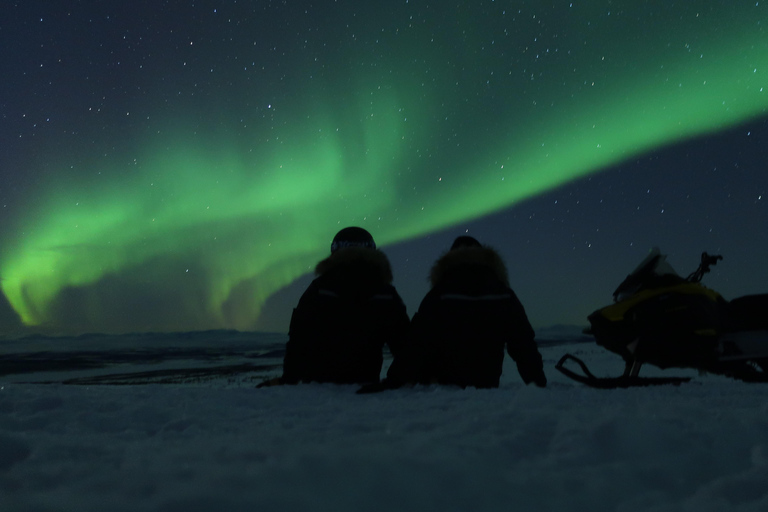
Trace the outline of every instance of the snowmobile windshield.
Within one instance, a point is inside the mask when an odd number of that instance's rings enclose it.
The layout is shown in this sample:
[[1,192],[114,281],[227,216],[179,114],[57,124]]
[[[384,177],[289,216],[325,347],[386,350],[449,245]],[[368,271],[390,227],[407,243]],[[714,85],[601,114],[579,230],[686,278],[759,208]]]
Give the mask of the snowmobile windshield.
[[671,266],[666,260],[666,255],[661,254],[659,248],[654,247],[649,254],[638,266],[631,274],[629,274],[613,293],[614,302],[619,302],[632,296],[641,290],[673,285],[684,281]]

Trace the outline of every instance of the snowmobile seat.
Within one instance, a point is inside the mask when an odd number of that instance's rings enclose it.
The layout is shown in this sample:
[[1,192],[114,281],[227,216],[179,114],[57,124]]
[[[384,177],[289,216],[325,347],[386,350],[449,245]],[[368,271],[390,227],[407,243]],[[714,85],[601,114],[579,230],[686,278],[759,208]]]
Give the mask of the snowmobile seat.
[[733,331],[758,330],[764,330],[768,329],[768,294],[756,294],[739,297],[732,300],[728,303],[728,330]]

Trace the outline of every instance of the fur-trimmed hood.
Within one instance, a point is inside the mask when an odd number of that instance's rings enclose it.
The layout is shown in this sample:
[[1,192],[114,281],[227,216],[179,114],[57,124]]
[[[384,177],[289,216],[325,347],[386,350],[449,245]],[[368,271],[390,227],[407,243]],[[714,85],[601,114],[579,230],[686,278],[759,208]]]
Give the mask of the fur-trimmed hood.
[[359,247],[346,247],[338,250],[325,259],[319,262],[315,269],[315,274],[320,276],[336,270],[347,269],[365,273],[376,280],[380,281],[384,284],[391,284],[393,280],[393,276],[390,263],[386,255],[381,250]]
[[506,286],[509,286],[509,282],[507,269],[500,255],[493,249],[484,245],[483,247],[465,247],[459,248],[449,251],[437,260],[433,266],[430,273],[430,282],[433,287],[450,275],[454,275],[458,272],[463,272],[468,268],[482,268],[489,269],[497,279]]

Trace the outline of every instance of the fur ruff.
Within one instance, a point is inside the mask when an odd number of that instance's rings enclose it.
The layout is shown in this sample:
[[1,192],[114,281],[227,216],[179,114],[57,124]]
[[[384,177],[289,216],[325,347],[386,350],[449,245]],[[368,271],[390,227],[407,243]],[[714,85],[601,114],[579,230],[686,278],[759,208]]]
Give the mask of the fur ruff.
[[465,248],[459,248],[449,251],[437,260],[433,266],[430,273],[430,282],[433,287],[441,281],[448,275],[457,270],[461,271],[461,268],[467,266],[478,266],[490,268],[496,277],[507,286],[509,286],[509,282],[507,269],[500,255],[493,249],[489,247],[484,246],[480,248],[473,247]]
[[338,250],[325,259],[319,262],[315,269],[315,274],[319,276],[339,268],[347,268],[355,266],[365,268],[384,283],[391,284],[393,280],[393,276],[390,263],[386,255],[381,250],[359,247],[346,247]]

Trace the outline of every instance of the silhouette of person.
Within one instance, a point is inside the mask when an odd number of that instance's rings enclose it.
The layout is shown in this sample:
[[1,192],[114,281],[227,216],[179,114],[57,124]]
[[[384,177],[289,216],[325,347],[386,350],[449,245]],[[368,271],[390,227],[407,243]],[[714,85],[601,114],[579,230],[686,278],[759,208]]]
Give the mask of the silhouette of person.
[[393,278],[390,263],[385,254],[378,249],[370,232],[358,227],[348,227],[338,232],[331,243],[331,255],[318,263],[315,270],[317,276],[303,294],[292,315],[282,377],[265,382],[261,385],[290,384],[301,382],[364,383],[379,382],[383,360],[382,349],[386,343],[394,354],[398,351],[410,322],[404,303],[391,283]]
[[547,382],[540,353],[534,340],[535,334],[529,322],[523,306],[508,283],[507,269],[498,252],[468,236],[460,236],[454,242],[450,250],[437,260],[430,272],[431,289],[421,303],[411,322],[405,347],[396,353],[384,384],[394,387],[406,383],[434,383],[483,388],[498,387],[503,364],[505,350],[517,364],[518,371],[524,382],[544,387]]

